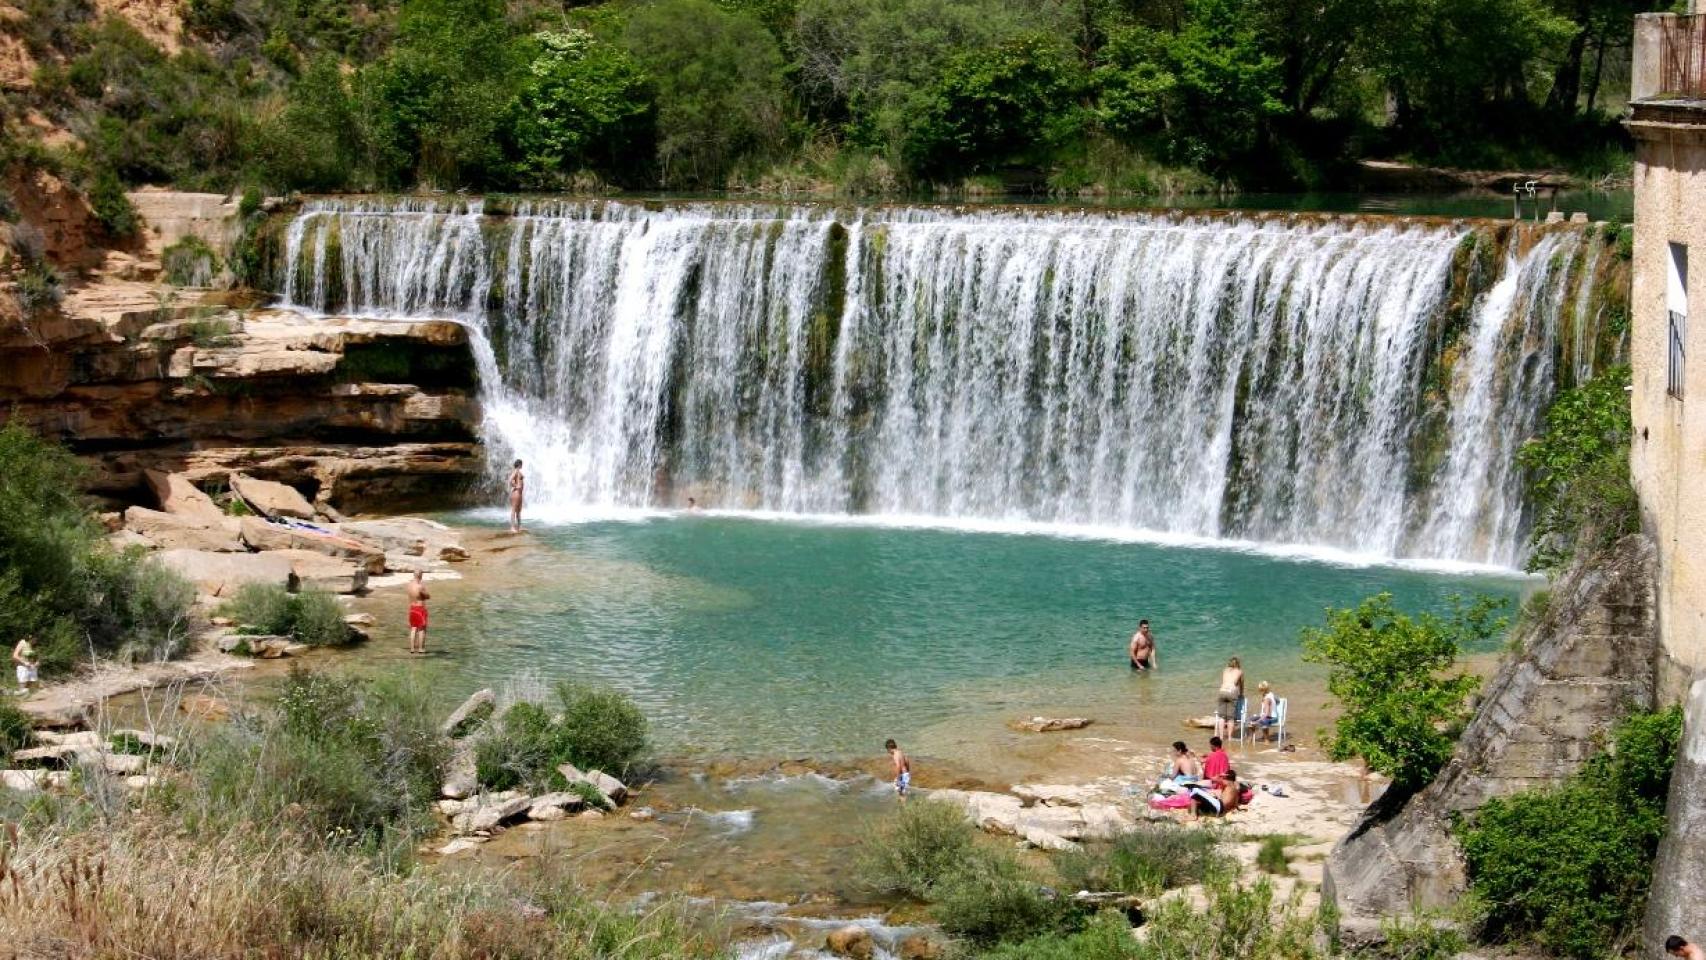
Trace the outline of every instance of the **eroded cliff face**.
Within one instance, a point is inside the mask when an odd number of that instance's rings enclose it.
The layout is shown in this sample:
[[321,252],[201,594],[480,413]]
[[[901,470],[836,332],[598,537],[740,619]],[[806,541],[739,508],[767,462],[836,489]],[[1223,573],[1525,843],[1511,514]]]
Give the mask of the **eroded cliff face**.
[[141,471],[155,468],[219,485],[234,470],[292,485],[319,503],[344,512],[386,511],[453,503],[482,476],[473,362],[465,329],[450,321],[385,321],[321,318],[222,304],[201,293],[168,291],[150,283],[103,278],[72,293],[57,312],[0,322],[0,410],[79,452],[92,466],[91,491],[125,503],[152,503]]
[[1376,802],[1330,855],[1322,893],[1337,903],[1347,939],[1376,936],[1380,916],[1447,907],[1466,891],[1464,865],[1450,826],[1456,816],[1474,811],[1492,798],[1561,782],[1579,769],[1618,720],[1632,711],[1652,708],[1658,642],[1656,549],[1648,537],[1632,534],[1599,563],[1573,572],[1555,586],[1547,614],[1521,630],[1520,653],[1506,663],[1489,684],[1484,702],[1460,740],[1452,758],[1432,784],[1410,798],[1389,795]]

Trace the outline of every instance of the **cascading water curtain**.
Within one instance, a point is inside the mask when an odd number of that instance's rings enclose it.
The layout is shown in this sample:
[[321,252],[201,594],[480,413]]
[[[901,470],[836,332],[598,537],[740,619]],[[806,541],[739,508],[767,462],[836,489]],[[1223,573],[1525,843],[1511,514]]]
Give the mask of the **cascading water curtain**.
[[1493,239],[1469,226],[1387,220],[744,205],[542,202],[486,217],[478,205],[367,201],[310,203],[287,234],[284,299],[310,310],[462,317],[479,335],[487,429],[494,451],[528,459],[541,510],[673,505],[690,495],[711,506],[797,513],[856,513],[1092,525],[1341,548],[1362,553],[1512,565],[1522,557],[1523,509],[1513,458],[1553,391],[1553,353],[1581,234],[1560,231],[1489,259],[1498,273],[1464,303],[1464,250]]

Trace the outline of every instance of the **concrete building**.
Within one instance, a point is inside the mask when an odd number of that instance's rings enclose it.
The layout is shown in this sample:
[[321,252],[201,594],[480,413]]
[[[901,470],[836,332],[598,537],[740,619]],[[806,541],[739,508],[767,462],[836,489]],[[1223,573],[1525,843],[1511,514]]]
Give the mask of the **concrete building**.
[[1657,543],[1659,563],[1659,632],[1662,651],[1656,673],[1658,702],[1687,702],[1687,726],[1669,800],[1667,835],[1661,847],[1643,938],[1646,957],[1661,957],[1663,937],[1676,933],[1706,943],[1706,757],[1706,678],[1706,638],[1706,15],[1642,14],[1636,20],[1630,127],[1636,142],[1631,354],[1633,363],[1631,467],[1646,530]]
[[[1632,299],[1633,412],[1635,435],[1631,465],[1647,528],[1660,546],[1660,628],[1666,655],[1659,677],[1661,700],[1680,700],[1691,673],[1706,666],[1706,519],[1706,16],[1650,14],[1637,17],[1630,129],[1636,140],[1634,261]],[[1691,324],[1690,301],[1698,307]]]

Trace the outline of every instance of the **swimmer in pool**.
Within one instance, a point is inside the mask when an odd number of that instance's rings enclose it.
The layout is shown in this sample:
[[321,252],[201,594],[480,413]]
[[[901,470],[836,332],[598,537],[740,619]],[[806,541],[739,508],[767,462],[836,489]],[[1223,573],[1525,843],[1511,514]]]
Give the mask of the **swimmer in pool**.
[[1142,619],[1128,646],[1128,653],[1131,669],[1139,671],[1158,670],[1157,646],[1147,619]]

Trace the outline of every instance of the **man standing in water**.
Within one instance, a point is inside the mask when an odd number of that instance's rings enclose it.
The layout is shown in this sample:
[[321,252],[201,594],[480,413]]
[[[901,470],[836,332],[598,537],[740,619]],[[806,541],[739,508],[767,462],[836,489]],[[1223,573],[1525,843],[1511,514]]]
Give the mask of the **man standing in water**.
[[517,533],[521,531],[521,514],[524,498],[525,479],[522,469],[523,461],[516,458],[508,482],[510,513],[510,533]]
[[900,749],[894,739],[890,739],[885,742],[885,748],[889,755],[895,777],[895,786],[897,794],[901,802],[905,802],[909,793],[911,776],[910,762],[906,755]]
[[1128,652],[1131,669],[1139,671],[1146,671],[1159,669],[1156,644],[1147,619],[1143,619],[1129,642]]
[[410,629],[410,653],[425,655],[425,639],[428,626],[428,614],[426,602],[431,596],[424,586],[423,571],[417,569],[407,587],[407,592],[410,603],[408,614],[408,621]]

